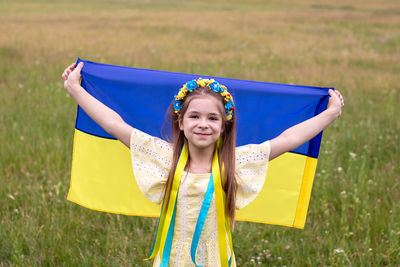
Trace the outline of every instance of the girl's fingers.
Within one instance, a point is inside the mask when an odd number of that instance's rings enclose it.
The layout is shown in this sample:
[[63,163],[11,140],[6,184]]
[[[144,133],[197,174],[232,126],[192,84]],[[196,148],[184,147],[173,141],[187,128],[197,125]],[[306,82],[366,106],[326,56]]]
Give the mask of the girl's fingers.
[[67,80],[69,75],[75,68],[76,63],[73,63],[67,67],[64,71],[62,75],[62,78],[65,80]]
[[82,69],[84,64],[85,63],[81,62],[77,65],[77,70],[80,72]]
[[335,98],[339,98],[338,93],[337,95],[337,91],[333,91],[332,89],[329,89],[328,94],[329,92],[330,97]]
[[62,77],[65,81],[67,78],[67,74],[66,70],[65,70],[62,75]]
[[338,96],[340,100],[341,104],[341,106],[344,106],[344,101],[342,96],[340,92],[338,91],[336,91],[336,93]]

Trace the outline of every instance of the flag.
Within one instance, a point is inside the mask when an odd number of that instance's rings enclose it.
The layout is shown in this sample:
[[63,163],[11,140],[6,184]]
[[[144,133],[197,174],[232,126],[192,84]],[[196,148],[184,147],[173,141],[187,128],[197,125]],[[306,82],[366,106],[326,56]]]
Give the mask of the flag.
[[[118,113],[126,123],[153,136],[164,138],[163,132],[169,132],[166,111],[176,93],[186,82],[199,77],[213,79],[226,86],[234,98],[237,123],[237,146],[249,144],[258,144],[275,137],[288,128],[320,113],[326,109],[329,97],[328,90],[331,88],[280,84],[215,77],[206,75],[197,75],[117,66],[98,63],[77,59],[85,63],[81,72],[82,78],[81,86],[97,99]],[[150,201],[140,191],[133,175],[129,149],[99,126],[78,106],[74,137],[71,178],[68,200],[94,210],[120,214],[153,217],[159,217],[161,206]],[[304,228],[319,151],[322,135],[322,131],[316,137],[297,148],[270,161],[264,185],[261,191],[254,201],[242,209],[237,211],[236,220],[272,224],[300,228]]]

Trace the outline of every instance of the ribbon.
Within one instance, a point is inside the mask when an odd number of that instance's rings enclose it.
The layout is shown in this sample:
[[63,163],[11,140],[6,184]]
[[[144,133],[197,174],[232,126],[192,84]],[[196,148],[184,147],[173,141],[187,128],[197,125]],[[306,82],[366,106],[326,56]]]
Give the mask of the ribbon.
[[161,261],[163,259],[163,255],[164,247],[166,243],[168,232],[172,232],[173,236],[173,230],[170,231],[171,223],[172,219],[175,218],[175,213],[176,203],[180,182],[183,172],[187,162],[189,153],[188,152],[187,144],[185,143],[182,149],[175,172],[173,181],[172,185],[168,185],[167,190],[171,190],[170,195],[168,207],[163,204],[158,227],[152,250],[149,257],[144,260],[148,260],[154,258],[159,252]]
[[[202,267],[198,265],[197,266],[196,260],[195,258],[198,244],[202,231],[205,221],[207,216],[214,192],[214,186],[213,175],[211,174],[207,189],[201,208],[194,233],[191,246],[191,256],[192,260],[196,267]],[[229,241],[231,249],[233,248],[232,246],[231,231],[230,232],[229,218],[226,218],[227,226],[226,224],[228,235]],[[230,267],[231,263],[232,256],[229,260],[229,265]]]
[[193,263],[197,266],[198,266],[195,258],[198,244],[200,237],[209,209],[214,191],[213,177],[211,173],[210,178],[202,205],[200,211],[193,237],[191,247],[191,256]]
[[162,257],[161,266],[168,266],[170,255],[173,238],[174,228],[175,223],[176,205],[176,201],[171,221],[167,235],[166,239],[163,253]]
[[[208,212],[215,189],[216,208],[217,214],[218,235],[220,258],[221,266],[230,266],[232,257],[228,261],[228,255],[226,237],[227,232],[229,244],[233,255],[233,249],[229,217],[224,207],[226,198],[225,193],[222,188],[220,171],[218,159],[218,149],[221,143],[219,139],[213,158],[212,165],[212,171],[205,196],[202,205],[197,222],[191,246],[191,254],[192,260],[196,266],[195,255],[200,237]],[[159,253],[161,262],[160,266],[168,266],[172,243],[175,221],[176,207],[177,199],[181,178],[189,156],[187,145],[185,142],[180,155],[172,184],[168,184],[166,193],[171,190],[168,208],[163,203],[156,235],[150,255],[146,260],[154,258]],[[224,164],[222,167],[222,176],[225,177]]]
[[212,164],[212,174],[215,179],[213,179],[215,192],[216,205],[217,217],[218,235],[220,255],[220,260],[221,266],[229,266],[227,251],[226,234],[226,230],[230,231],[231,230],[226,228],[226,216],[224,196],[224,192],[222,189],[220,174],[220,170],[218,160],[218,150],[217,148],[214,154]]

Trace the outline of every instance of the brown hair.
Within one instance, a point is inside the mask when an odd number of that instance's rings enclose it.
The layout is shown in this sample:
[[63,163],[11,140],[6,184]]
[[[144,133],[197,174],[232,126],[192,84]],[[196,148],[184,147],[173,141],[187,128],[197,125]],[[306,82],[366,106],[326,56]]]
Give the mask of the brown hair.
[[[237,181],[235,175],[235,156],[236,134],[236,127],[235,129],[236,120],[235,111],[233,111],[233,116],[231,120],[226,120],[223,98],[220,94],[213,91],[207,86],[205,87],[199,87],[188,94],[184,99],[179,114],[176,114],[172,102],[168,109],[168,115],[171,122],[172,137],[173,149],[173,155],[171,165],[164,196],[164,204],[168,206],[170,191],[167,192],[167,188],[169,184],[172,184],[180,154],[185,141],[185,137],[184,132],[179,129],[179,121],[182,120],[185,113],[192,99],[201,96],[209,95],[214,97],[221,102],[221,106],[220,110],[223,118],[223,131],[221,135],[222,140],[219,155],[219,164],[221,172],[221,182],[225,181],[223,184],[223,188],[226,194],[226,204],[225,208],[230,218],[231,226],[234,227],[236,194],[237,188]],[[222,177],[222,163],[224,163],[225,173],[226,177]],[[188,164],[189,164],[190,158],[189,156]]]

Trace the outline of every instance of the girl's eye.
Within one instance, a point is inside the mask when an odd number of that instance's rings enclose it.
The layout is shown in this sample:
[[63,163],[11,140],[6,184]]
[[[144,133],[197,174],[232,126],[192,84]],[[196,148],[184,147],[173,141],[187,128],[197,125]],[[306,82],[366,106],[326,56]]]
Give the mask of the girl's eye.
[[190,115],[189,118],[198,118],[198,115]]
[[218,118],[214,117],[210,117],[210,120],[218,120]]

